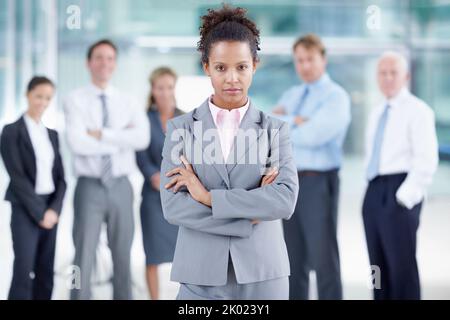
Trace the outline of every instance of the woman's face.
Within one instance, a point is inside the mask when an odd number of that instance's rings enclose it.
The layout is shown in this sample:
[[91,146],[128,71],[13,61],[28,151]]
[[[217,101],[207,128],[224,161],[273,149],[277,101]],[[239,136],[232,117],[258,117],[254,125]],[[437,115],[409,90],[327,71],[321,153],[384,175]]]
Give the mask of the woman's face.
[[40,118],[48,107],[53,96],[54,92],[54,87],[49,84],[42,84],[37,86],[29,92],[27,93],[28,107],[28,112],[33,115]]
[[213,102],[219,107],[227,109],[233,109],[241,107],[246,104],[248,95],[248,90],[251,84],[253,76],[256,70],[256,66],[248,43],[237,41],[221,41],[214,44],[211,48],[208,63],[204,63],[204,71],[211,79],[214,90]]
[[152,95],[158,108],[175,108],[175,92],[176,80],[173,76],[168,74],[164,74],[155,79],[152,85]]

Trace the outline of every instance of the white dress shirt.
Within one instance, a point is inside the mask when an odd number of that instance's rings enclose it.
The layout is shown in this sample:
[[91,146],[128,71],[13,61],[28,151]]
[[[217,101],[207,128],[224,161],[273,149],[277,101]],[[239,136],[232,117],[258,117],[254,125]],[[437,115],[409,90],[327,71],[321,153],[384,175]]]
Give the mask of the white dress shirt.
[[[246,104],[242,107],[231,110],[224,109],[217,106],[213,104],[211,97],[209,100],[209,108],[213,119],[218,131],[222,152],[224,158],[225,164],[227,159],[233,145],[234,137],[236,136],[238,128],[249,107],[249,98]],[[239,112],[239,119],[236,128],[234,125],[234,121],[233,117],[235,112]],[[224,116],[223,123],[218,123],[218,116],[220,112],[225,112]]]
[[[85,176],[97,178],[101,178],[102,155],[110,155],[112,163],[112,173],[113,177],[128,175],[135,169],[135,151],[142,150],[148,146],[150,141],[150,133],[149,122],[144,109],[139,107],[133,99],[127,95],[110,86],[103,90],[92,84],[76,90],[69,94],[65,100],[64,106],[65,112],[67,137],[69,145],[74,155],[74,171],[76,176]],[[103,129],[102,106],[100,95],[105,95],[108,112],[108,127]],[[88,135],[88,130],[102,130],[101,141]]]
[[24,114],[24,119],[28,133],[30,137],[34,152],[36,161],[36,169],[35,192],[39,195],[47,195],[52,193],[55,191],[55,187],[53,179],[53,169],[55,156],[53,147],[50,139],[48,130],[42,122],[37,122],[31,118],[28,114]]
[[427,104],[410,93],[407,88],[403,88],[398,95],[375,108],[370,115],[366,135],[366,169],[373,149],[374,137],[380,117],[386,105],[390,106],[381,148],[379,171],[379,175],[402,173],[407,173],[407,177],[396,193],[397,202],[410,209],[422,201],[425,196],[427,187],[431,183],[438,164],[438,146],[435,127],[434,114],[432,110]]

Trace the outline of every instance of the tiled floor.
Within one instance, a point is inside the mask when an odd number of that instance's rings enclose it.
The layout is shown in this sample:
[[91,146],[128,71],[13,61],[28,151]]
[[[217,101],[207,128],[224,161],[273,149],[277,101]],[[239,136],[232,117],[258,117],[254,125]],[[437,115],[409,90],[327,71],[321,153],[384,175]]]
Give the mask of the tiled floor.
[[[418,258],[424,299],[450,299],[450,164],[441,164],[430,191],[429,198],[422,212],[418,244]],[[370,272],[360,210],[365,186],[363,176],[362,164],[360,158],[346,158],[341,175],[341,195],[338,232],[340,248],[344,295],[345,299],[370,299],[371,295],[368,286]],[[65,299],[69,297],[70,266],[74,251],[71,237],[72,215],[72,194],[74,183],[73,179],[69,178],[69,187],[64,211],[61,219],[59,228],[55,268],[56,270],[54,299]],[[10,218],[10,209],[8,203],[0,201],[0,299],[6,299],[11,277],[13,256],[9,224]],[[132,264],[133,294],[135,299],[148,299],[144,277],[144,258],[138,212],[140,185],[142,181],[137,172],[132,178],[136,196],[135,210],[136,224],[135,239],[132,250]],[[93,290],[93,299],[110,299],[112,294],[109,280],[112,274],[109,252],[106,245],[106,239],[102,237],[97,255],[98,259],[95,275]],[[179,285],[169,281],[170,263],[160,267],[161,297],[165,299],[174,299]],[[7,181],[2,164],[0,164],[0,195],[3,196]],[[315,297],[315,287],[310,292]]]

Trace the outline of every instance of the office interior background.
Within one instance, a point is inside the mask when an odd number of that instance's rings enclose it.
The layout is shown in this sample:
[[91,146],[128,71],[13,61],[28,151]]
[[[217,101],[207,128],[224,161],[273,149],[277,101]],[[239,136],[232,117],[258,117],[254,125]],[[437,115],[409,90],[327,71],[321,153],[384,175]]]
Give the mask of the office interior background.
[[[430,0],[369,1],[365,0],[317,0],[248,0],[227,2],[246,8],[261,30],[261,61],[250,92],[253,102],[265,112],[273,107],[284,90],[299,82],[292,63],[291,46],[298,35],[313,32],[322,37],[328,50],[328,73],[348,91],[351,97],[353,118],[345,144],[345,159],[341,174],[341,191],[338,234],[345,299],[370,299],[370,272],[361,214],[362,199],[365,186],[362,158],[364,150],[364,132],[369,112],[382,98],[377,87],[375,74],[377,58],[384,50],[396,50],[406,55],[410,63],[411,79],[410,90],[428,103],[435,112],[440,151],[440,164],[422,213],[418,239],[418,259],[424,299],[450,299],[450,161],[450,24],[450,1]],[[85,65],[87,46],[101,38],[109,38],[119,46],[118,68],[114,78],[114,85],[138,98],[144,109],[149,91],[148,78],[152,69],[161,65],[171,66],[180,76],[177,90],[178,106],[187,112],[205,99],[210,89],[204,77],[196,48],[200,18],[208,8],[219,6],[222,1],[182,0],[0,0],[0,127],[16,119],[26,109],[25,86],[33,74],[46,75],[57,83],[57,94],[45,118],[45,124],[60,131],[60,137],[64,137],[64,118],[61,101],[68,92],[87,83],[89,78]],[[68,299],[67,281],[73,252],[71,238],[73,178],[71,168],[71,155],[63,138],[62,143],[68,188],[58,236],[54,299]],[[0,200],[0,299],[5,299],[9,288],[13,257],[9,226],[10,216],[9,204]],[[134,298],[147,299],[144,277],[144,257],[139,226],[138,209],[142,179],[137,171],[132,178],[136,196],[136,229],[132,255]],[[111,265],[106,240],[102,238],[94,278],[94,299],[110,299]],[[170,264],[161,269],[162,298],[174,299],[178,285],[169,281]],[[0,192],[2,197],[9,181],[2,162],[0,168]]]

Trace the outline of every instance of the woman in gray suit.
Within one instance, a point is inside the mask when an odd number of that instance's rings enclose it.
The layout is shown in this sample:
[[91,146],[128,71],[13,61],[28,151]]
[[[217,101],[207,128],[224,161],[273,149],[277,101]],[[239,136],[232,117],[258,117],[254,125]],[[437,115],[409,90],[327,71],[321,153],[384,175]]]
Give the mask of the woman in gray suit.
[[210,10],[203,16],[198,49],[202,54],[203,71],[211,78],[214,94],[193,111],[169,121],[163,152],[163,160],[161,166],[161,197],[164,217],[171,223],[179,226],[179,230],[170,279],[181,283],[177,299],[289,299],[289,262],[280,219],[289,219],[294,210],[298,192],[298,180],[290,142],[288,124],[267,115],[256,108],[247,95],[258,62],[259,32],[256,26],[246,15],[246,9],[225,6],[218,10]]
[[171,225],[164,219],[162,211],[159,188],[160,180],[160,167],[162,158],[161,154],[165,137],[166,125],[167,121],[175,116],[183,114],[176,108],[175,93],[175,88],[177,77],[176,73],[172,69],[165,67],[160,67],[153,71],[150,78],[151,90],[149,101],[148,115],[151,126],[151,143],[147,149],[137,153],[137,163],[140,170],[144,177],[144,183],[142,191],[142,201],[140,211],[143,236],[143,241],[146,258],[146,275],[147,283],[151,299],[156,301],[159,297],[158,265],[163,263],[172,262],[177,235],[178,227]]

